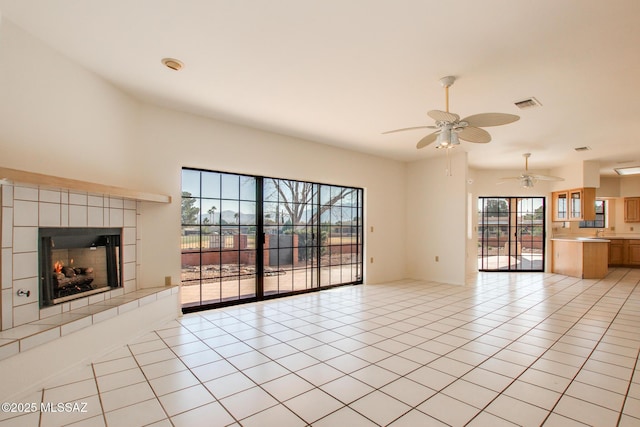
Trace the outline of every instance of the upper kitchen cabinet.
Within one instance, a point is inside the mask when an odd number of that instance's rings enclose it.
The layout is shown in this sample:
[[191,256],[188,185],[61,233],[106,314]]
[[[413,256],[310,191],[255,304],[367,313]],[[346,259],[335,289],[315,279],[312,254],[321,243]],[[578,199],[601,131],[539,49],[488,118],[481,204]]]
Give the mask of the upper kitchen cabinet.
[[624,222],[640,222],[640,197],[625,197],[624,200]]
[[591,187],[574,189],[552,193],[552,204],[553,208],[552,217],[552,221],[560,222],[565,221],[576,221],[595,220],[596,213],[595,210],[595,188]]
[[563,191],[552,193],[552,207],[553,205],[552,221],[561,222],[568,221],[568,192]]

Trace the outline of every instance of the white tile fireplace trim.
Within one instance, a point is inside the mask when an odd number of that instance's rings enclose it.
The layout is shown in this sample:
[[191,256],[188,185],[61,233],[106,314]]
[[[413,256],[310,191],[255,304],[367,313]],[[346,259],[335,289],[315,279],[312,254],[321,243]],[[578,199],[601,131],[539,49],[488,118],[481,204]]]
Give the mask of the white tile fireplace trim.
[[121,289],[101,294],[111,296],[101,301],[89,305],[85,300],[85,304],[62,313],[0,332],[0,361],[69,334],[123,314],[161,299],[177,294],[179,290],[178,286],[148,288],[124,294]]
[[[0,260],[1,306],[0,330],[5,331],[56,315],[61,315],[80,306],[100,301],[101,296],[89,297],[40,310],[39,303],[38,257],[38,227],[117,227],[123,229],[122,243],[123,255],[123,288],[116,290],[126,294],[137,291],[136,275],[137,245],[137,201],[64,189],[45,189],[27,185],[2,183],[0,187],[1,201],[0,226],[1,236]],[[18,296],[18,290],[28,291],[29,296]]]

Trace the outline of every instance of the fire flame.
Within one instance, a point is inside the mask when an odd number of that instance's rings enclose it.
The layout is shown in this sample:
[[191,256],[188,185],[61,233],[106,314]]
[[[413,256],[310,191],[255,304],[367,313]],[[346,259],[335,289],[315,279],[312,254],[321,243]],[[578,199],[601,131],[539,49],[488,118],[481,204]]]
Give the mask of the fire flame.
[[63,263],[59,261],[56,261],[54,264],[54,270],[56,273],[60,273],[62,269],[63,265]]

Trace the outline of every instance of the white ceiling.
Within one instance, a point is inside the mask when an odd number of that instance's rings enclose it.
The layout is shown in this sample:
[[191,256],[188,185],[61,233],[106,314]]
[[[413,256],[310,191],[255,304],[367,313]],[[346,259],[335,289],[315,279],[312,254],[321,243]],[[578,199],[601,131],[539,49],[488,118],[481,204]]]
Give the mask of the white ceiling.
[[[0,0],[2,19],[10,20],[68,57],[140,99],[181,110],[386,157],[407,161],[443,154],[432,145],[419,151],[414,146],[429,129],[382,135],[383,131],[404,127],[433,124],[426,114],[430,109],[445,109],[445,96],[438,79],[449,74],[458,77],[450,92],[450,110],[464,116],[486,112],[501,112],[521,115],[519,122],[487,129],[494,139],[488,144],[462,143],[474,168],[519,169],[525,164],[521,154],[531,151],[530,168],[536,170],[584,160],[600,160],[604,174],[615,166],[640,165],[640,0],[621,0],[311,0]],[[544,105],[539,109],[519,110],[513,102],[534,96]],[[176,57],[186,64],[181,72],[170,71],[160,64],[163,57]],[[580,146],[589,146],[592,151],[574,152]]]

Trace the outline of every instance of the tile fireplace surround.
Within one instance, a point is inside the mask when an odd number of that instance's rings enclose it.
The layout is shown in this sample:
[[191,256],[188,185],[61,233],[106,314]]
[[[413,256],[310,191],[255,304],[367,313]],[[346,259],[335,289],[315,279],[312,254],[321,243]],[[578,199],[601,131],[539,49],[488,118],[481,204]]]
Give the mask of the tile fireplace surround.
[[[114,296],[136,291],[136,226],[137,202],[108,196],[77,193],[65,190],[48,190],[32,187],[3,185],[2,190],[2,331],[65,312],[89,303],[81,299],[77,301],[40,309],[39,304],[38,259],[38,227],[122,227],[122,266],[123,288],[109,292]],[[19,288],[30,292],[30,296],[17,296]],[[91,302],[105,298],[98,294]]]
[[[0,375],[4,378],[11,374],[13,365],[34,359],[37,354],[59,351],[64,354],[64,347],[71,345],[88,347],[83,357],[90,357],[111,347],[120,336],[144,333],[143,328],[150,327],[161,318],[174,318],[178,313],[178,286],[166,286],[151,288],[139,288],[136,278],[138,200],[67,189],[47,189],[27,184],[0,182],[0,231],[1,243],[0,262],[1,300],[0,311]],[[122,229],[122,286],[113,290],[77,299],[41,309],[39,301],[39,283],[38,232],[40,227],[106,227]],[[107,326],[111,322],[117,331],[108,331]],[[82,343],[82,339],[88,340],[86,345]]]

